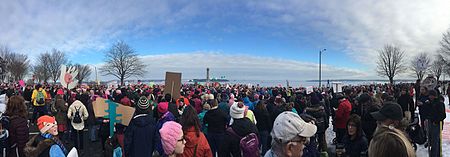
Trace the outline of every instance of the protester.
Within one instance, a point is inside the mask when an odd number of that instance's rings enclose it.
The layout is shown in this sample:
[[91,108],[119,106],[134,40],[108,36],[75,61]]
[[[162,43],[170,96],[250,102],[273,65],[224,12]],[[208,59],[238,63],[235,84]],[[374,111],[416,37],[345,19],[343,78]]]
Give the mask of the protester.
[[[175,121],[176,119],[174,115],[170,112],[168,110],[169,103],[167,102],[160,102],[157,107],[157,111],[160,116],[159,120],[157,122],[156,126],[157,130],[160,130],[162,127],[164,123],[171,121]],[[162,144],[159,140],[156,146],[156,148],[159,153],[159,154],[163,154],[164,152],[162,145]]]
[[428,105],[429,105],[430,111],[431,114],[427,116],[428,122],[428,127],[430,138],[431,154],[429,155],[434,156],[442,156],[442,138],[441,140],[442,132],[443,122],[446,117],[445,109],[445,105],[444,103],[440,101],[438,93],[434,90],[431,90],[428,92],[429,96],[429,100],[431,101]]
[[310,105],[307,106],[305,110],[306,114],[311,115],[315,120],[315,124],[317,127],[317,137],[312,138],[315,140],[317,138],[317,140],[319,147],[319,151],[322,152],[326,152],[327,150],[327,146],[326,141],[325,132],[328,127],[326,122],[327,118],[327,114],[326,114],[324,105],[320,102],[319,97],[315,94],[317,93],[311,93],[310,98]]
[[84,126],[85,128],[84,122],[88,117],[89,115],[87,110],[85,106],[81,101],[77,100],[71,104],[68,110],[67,115],[68,119],[71,121],[72,129],[72,138],[76,147],[80,150],[83,150],[84,146],[84,130],[83,132]]
[[266,108],[267,104],[265,100],[261,100],[257,102],[254,113],[257,120],[258,118],[258,123],[256,124],[260,136],[259,137],[260,144],[262,149],[261,154],[264,155],[268,150],[270,146],[269,140],[270,136],[269,135],[271,130],[270,129],[271,125],[270,115]]
[[9,100],[6,107],[5,115],[9,117],[9,126],[8,130],[9,136],[7,140],[8,147],[7,150],[7,157],[15,157],[17,156],[24,157],[24,147],[28,140],[29,136],[29,128],[27,122],[28,113],[26,108],[25,101],[22,96],[12,96]]
[[371,114],[373,112],[379,111],[380,110],[380,106],[375,102],[374,98],[367,94],[364,94],[359,97],[359,102],[363,107],[363,113],[361,117],[361,127],[366,135],[367,140],[370,142],[375,131],[377,127],[377,120],[374,119]]
[[247,118],[246,118],[244,114],[245,110],[245,105],[241,102],[237,103],[234,103],[230,108],[230,116],[232,117],[233,121],[233,122],[227,130],[222,144],[219,148],[219,152],[220,156],[227,157],[231,155],[234,157],[241,157],[241,152],[240,141],[243,137],[248,135],[252,133],[259,134],[256,125]]
[[400,123],[403,118],[403,113],[401,107],[397,103],[393,102],[385,102],[385,103],[380,110],[376,112],[372,112],[371,115],[375,120],[377,120],[378,125],[377,129],[380,127],[384,126],[389,127],[389,126],[397,128],[401,130],[401,123]]
[[43,115],[47,115],[48,113],[48,111],[46,105],[47,94],[45,90],[43,88],[41,84],[37,84],[36,86],[35,84],[35,90],[33,91],[31,99],[32,99],[34,109],[33,112],[32,119],[32,123],[35,123],[37,118]]
[[148,114],[151,113],[151,108],[148,99],[143,95],[139,100],[136,105],[136,114],[130,122],[128,126],[125,131],[124,146],[125,157],[150,157],[155,149],[156,145],[160,140],[158,137],[156,127],[156,123],[152,116]]
[[337,143],[341,143],[343,142],[342,140],[345,134],[346,130],[346,124],[349,118],[351,110],[352,110],[352,106],[349,101],[348,99],[343,96],[341,96],[337,98],[339,102],[339,105],[336,111],[335,120],[336,135]]
[[57,111],[56,116],[56,120],[58,124],[58,132],[59,138],[63,141],[67,142],[68,140],[65,136],[67,131],[70,129],[68,129],[67,120],[68,104],[64,101],[63,97],[63,93],[61,93],[59,92],[56,97],[55,103],[55,107]]
[[337,152],[337,154],[341,154],[338,156],[345,157],[356,157],[367,156],[368,142],[361,127],[361,120],[359,116],[355,114],[351,115],[347,123],[347,132],[346,136],[344,136],[343,142],[345,146],[345,151],[343,152]]
[[207,126],[207,137],[209,145],[210,145],[213,156],[216,156],[216,153],[219,153],[219,156],[221,156],[220,152],[218,152],[218,148],[221,146],[224,139],[225,133],[225,127],[227,126],[228,122],[227,114],[225,113],[220,109],[218,109],[218,107],[216,103],[212,103],[211,109],[208,111],[206,113],[203,120],[203,125]]
[[411,119],[412,113],[414,113],[415,109],[413,98],[407,93],[407,89],[406,88],[402,88],[400,97],[398,98],[397,103],[402,107],[403,115],[409,122]]
[[371,142],[370,143],[368,150],[368,156],[371,157],[416,157],[416,155],[412,145],[411,144],[408,139],[401,130],[399,130],[391,126],[382,126],[380,127],[379,127]]
[[36,156],[43,157],[47,156],[52,157],[65,157],[69,153],[62,141],[59,140],[58,136],[57,123],[54,117],[48,116],[41,116],[37,121],[38,128],[41,134],[36,135],[32,138],[26,143],[25,154],[27,156]]
[[185,140],[186,140],[185,146],[183,154],[177,155],[179,157],[190,157],[197,156],[208,157],[212,157],[212,154],[211,149],[205,136],[201,131],[200,128],[200,124],[195,109],[191,106],[187,106],[184,111],[181,117],[180,122],[182,126],[183,131]]
[[177,155],[183,154],[186,141],[184,137],[183,131],[181,125],[173,121],[169,121],[169,122],[164,123],[162,127],[159,131],[160,136],[161,138],[163,151],[166,156],[170,157],[174,157]]
[[[198,114],[198,116],[201,128],[201,130],[207,137],[207,125],[205,125],[203,119],[204,121],[205,114],[211,109],[211,105],[210,104],[214,105],[212,106],[217,106],[217,102],[218,101],[212,100],[210,100],[209,103],[207,102],[204,103],[202,112]],[[183,104],[182,100],[181,102],[180,100],[180,104]],[[215,102],[216,104],[214,104]],[[186,108],[185,106],[184,108]]]
[[308,142],[308,138],[312,137],[316,132],[317,128],[314,124],[306,123],[299,115],[294,113],[290,111],[285,111],[278,116],[275,120],[273,129],[271,133],[272,139],[272,146],[270,150],[265,154],[265,157],[284,157],[286,156],[299,157],[303,155],[303,151],[304,145]]
[[423,86],[421,86],[420,89],[420,94],[418,98],[417,105],[419,109],[420,120],[421,122],[421,126],[425,126],[425,123],[426,115],[429,114],[428,110],[428,105],[423,105],[429,103],[428,88]]

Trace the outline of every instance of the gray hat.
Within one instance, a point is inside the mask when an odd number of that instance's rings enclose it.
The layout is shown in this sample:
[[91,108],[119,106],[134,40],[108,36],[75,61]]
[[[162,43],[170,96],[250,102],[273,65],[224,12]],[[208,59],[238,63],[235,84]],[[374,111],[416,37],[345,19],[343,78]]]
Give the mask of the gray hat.
[[316,133],[317,129],[315,125],[310,123],[306,123],[299,115],[293,112],[289,111],[284,111],[286,112],[281,113],[275,120],[272,132],[271,133],[272,138],[277,141],[281,143],[289,142],[289,141],[293,139],[297,136],[305,137],[307,138],[311,137]]

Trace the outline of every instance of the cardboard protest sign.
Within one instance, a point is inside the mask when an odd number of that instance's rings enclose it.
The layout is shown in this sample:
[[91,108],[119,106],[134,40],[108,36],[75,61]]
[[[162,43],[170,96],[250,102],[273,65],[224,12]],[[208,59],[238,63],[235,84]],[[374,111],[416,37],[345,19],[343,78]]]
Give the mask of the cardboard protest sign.
[[112,137],[113,133],[114,123],[119,123],[128,126],[134,114],[135,110],[135,108],[119,104],[112,101],[101,98],[97,98],[93,103],[93,107],[95,116],[98,117],[109,118],[110,120],[110,134]]
[[78,72],[77,68],[75,66],[71,66],[67,67],[65,65],[61,65],[61,68],[60,81],[63,87],[70,89],[71,89],[75,88],[78,83],[77,79],[76,81],[76,77],[78,73]]
[[181,82],[181,73],[170,72],[166,72],[166,78],[165,83],[164,94],[168,94],[168,93],[172,95],[172,98],[176,99],[180,98]]

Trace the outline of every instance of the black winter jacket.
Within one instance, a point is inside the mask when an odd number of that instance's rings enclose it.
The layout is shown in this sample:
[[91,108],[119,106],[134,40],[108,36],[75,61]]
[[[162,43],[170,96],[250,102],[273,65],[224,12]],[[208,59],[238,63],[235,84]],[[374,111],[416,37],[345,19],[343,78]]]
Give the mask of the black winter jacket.
[[203,124],[206,125],[207,123],[208,127],[208,132],[215,133],[223,133],[225,132],[225,128],[227,124],[228,119],[226,114],[221,110],[217,108],[215,109],[209,110],[205,115],[203,119]]
[[160,140],[157,134],[156,123],[151,115],[144,114],[140,114],[135,116],[130,122],[128,126],[125,131],[124,146],[124,150],[125,156],[130,157],[143,157],[152,156],[153,151],[155,148],[157,140]]
[[[221,147],[219,147],[219,157],[230,157],[231,155],[234,157],[241,157],[240,142],[240,138],[226,131],[223,142]],[[235,133],[242,137],[243,137],[251,133],[255,133],[259,135],[256,125],[247,118],[243,118],[241,119],[234,119],[234,120],[233,124],[229,127],[231,127]]]
[[256,108],[255,108],[254,112],[253,110],[256,120],[257,118],[257,123],[256,125],[259,131],[269,131],[270,133],[271,125],[271,121],[269,112],[267,110],[263,110]]

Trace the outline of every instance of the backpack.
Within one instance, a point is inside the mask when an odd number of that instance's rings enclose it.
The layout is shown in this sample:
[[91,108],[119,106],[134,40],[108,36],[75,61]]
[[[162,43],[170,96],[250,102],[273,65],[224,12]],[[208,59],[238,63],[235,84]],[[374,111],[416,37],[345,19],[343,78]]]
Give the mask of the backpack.
[[240,147],[242,156],[249,157],[260,157],[259,144],[259,140],[256,134],[255,133],[251,133],[243,137],[242,137],[235,133],[233,129],[230,126],[228,129],[227,127],[227,132],[231,133],[232,135],[237,136],[240,140]]
[[38,91],[36,101],[37,106],[44,106],[45,104],[45,97],[43,92],[42,91]]
[[81,107],[78,108],[78,110],[75,106],[75,111],[76,109],[74,117],[72,122],[77,124],[82,123],[82,118],[81,120],[80,112],[79,112]]

